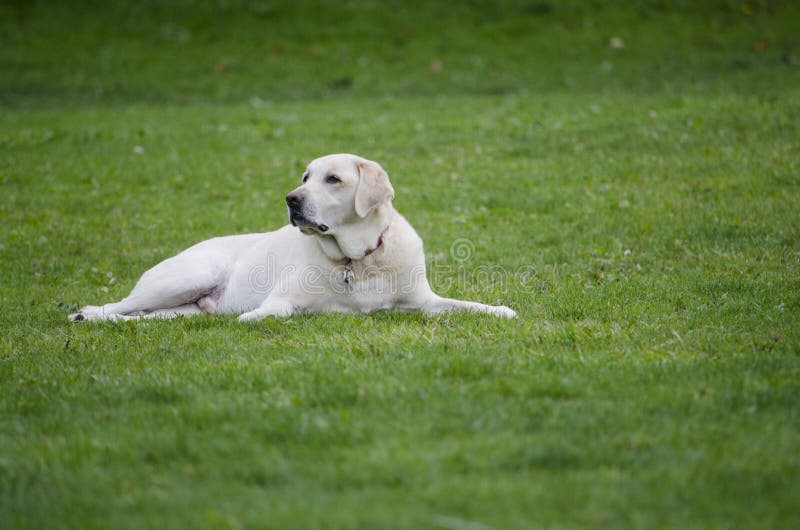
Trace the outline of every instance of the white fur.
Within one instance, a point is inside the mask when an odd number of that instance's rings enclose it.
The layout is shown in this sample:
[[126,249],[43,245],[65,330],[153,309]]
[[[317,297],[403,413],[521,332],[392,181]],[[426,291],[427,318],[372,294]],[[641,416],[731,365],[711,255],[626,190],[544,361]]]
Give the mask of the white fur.
[[[272,232],[213,238],[199,243],[160,263],[143,274],[127,298],[101,306],[87,306],[69,317],[73,321],[125,320],[143,318],[166,318],[204,313],[238,314],[241,321],[257,320],[269,316],[284,317],[301,313],[342,312],[365,313],[377,310],[396,309],[436,314],[451,311],[474,311],[513,319],[517,314],[507,307],[443,298],[435,294],[427,281],[422,241],[412,227],[392,206],[393,190],[383,169],[376,163],[353,155],[337,154],[313,160],[307,168],[308,181],[292,192],[304,198],[302,218],[296,218],[297,227],[289,225]],[[347,268],[351,271],[351,282],[344,282]]]

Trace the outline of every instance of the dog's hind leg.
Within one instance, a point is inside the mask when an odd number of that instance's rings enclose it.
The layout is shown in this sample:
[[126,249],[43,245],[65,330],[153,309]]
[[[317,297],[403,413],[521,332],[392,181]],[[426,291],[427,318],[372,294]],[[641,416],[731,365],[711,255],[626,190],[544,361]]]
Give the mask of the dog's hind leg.
[[196,314],[204,312],[195,302],[212,292],[224,279],[221,272],[225,268],[214,262],[211,256],[185,252],[161,262],[144,273],[128,296],[121,301],[100,306],[86,306],[78,313],[68,316],[71,321],[129,320],[125,317],[137,318],[144,316],[152,318],[159,316],[163,318],[168,314]]
[[198,303],[191,303],[176,307],[163,309],[146,312],[136,312],[128,314],[108,313],[102,310],[102,306],[88,306],[82,309],[80,313],[70,315],[70,319],[74,322],[84,321],[82,320],[93,321],[107,320],[118,321],[122,321],[146,319],[161,319],[165,320],[185,316],[189,316],[207,313],[196,304]]
[[143,315],[138,318],[149,319],[170,319],[185,316],[189,316],[207,313],[202,309],[201,309],[197,303],[191,303],[180,306],[166,309],[160,309]]

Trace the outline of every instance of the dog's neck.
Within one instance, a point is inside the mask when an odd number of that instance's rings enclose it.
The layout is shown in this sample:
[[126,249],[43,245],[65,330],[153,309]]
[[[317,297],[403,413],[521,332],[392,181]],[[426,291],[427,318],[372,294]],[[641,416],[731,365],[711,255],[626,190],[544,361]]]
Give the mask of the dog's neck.
[[354,223],[340,227],[335,235],[325,235],[317,237],[324,254],[333,261],[340,261],[349,260],[358,261],[372,254],[382,246],[384,235],[391,223],[394,210],[390,204],[385,204],[375,209],[369,216]]

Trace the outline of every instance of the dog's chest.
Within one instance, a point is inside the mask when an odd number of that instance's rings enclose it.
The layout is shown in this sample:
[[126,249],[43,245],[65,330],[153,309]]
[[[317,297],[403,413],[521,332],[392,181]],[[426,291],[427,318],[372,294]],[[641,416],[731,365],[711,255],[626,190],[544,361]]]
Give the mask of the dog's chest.
[[364,266],[359,263],[346,263],[329,270],[317,285],[325,287],[325,293],[319,292],[320,296],[312,296],[312,310],[330,310],[330,306],[335,306],[339,309],[360,312],[365,312],[390,308],[403,288],[398,282],[399,277],[396,271],[384,268]]

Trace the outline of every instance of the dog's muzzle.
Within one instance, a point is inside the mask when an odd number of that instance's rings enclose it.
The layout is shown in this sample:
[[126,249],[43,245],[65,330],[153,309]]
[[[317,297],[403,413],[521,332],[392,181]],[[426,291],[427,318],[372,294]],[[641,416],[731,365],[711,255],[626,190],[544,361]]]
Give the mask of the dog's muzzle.
[[308,221],[303,213],[303,197],[298,191],[289,193],[286,197],[286,201],[288,208],[290,221],[294,227],[302,224],[309,224]]
[[297,191],[289,193],[286,197],[286,201],[288,208],[290,221],[293,226],[312,227],[323,233],[328,231],[330,229],[328,225],[320,223],[320,224],[311,221],[305,214],[304,201],[304,197],[301,192]]

